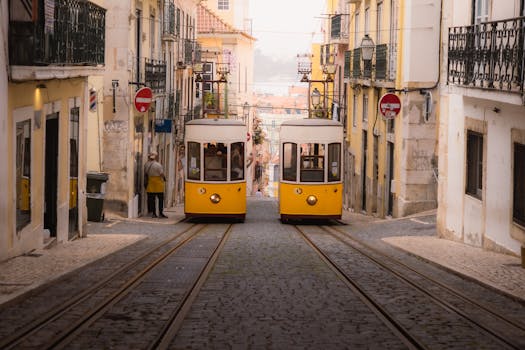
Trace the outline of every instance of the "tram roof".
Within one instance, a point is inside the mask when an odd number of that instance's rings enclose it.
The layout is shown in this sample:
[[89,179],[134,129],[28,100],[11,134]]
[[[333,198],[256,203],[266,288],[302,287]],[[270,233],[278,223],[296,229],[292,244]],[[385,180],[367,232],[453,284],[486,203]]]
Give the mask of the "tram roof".
[[246,125],[242,122],[238,120],[233,119],[217,118],[204,118],[200,119],[196,119],[186,122],[186,125],[205,125],[212,126],[210,125],[232,126],[244,126]]
[[322,118],[305,118],[303,119],[296,119],[284,121],[281,125],[282,126],[329,126],[342,127],[343,125],[339,122],[335,120]]

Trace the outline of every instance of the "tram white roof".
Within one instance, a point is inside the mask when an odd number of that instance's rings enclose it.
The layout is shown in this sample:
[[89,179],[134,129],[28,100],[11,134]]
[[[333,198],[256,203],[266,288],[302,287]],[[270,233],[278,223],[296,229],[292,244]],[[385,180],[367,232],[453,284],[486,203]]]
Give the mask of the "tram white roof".
[[197,119],[186,122],[185,141],[210,142],[233,142],[246,141],[247,135],[247,128],[245,124],[239,120],[229,119]]
[[311,118],[307,119],[302,119],[285,121],[281,125],[279,135],[281,143],[286,142],[343,142],[343,125],[337,121],[329,119],[320,119]]
[[214,119],[208,118],[203,118],[201,119],[196,119],[186,122],[186,125],[215,125],[228,126],[226,125],[235,126],[244,126],[245,124],[238,120],[232,119],[212,118]]
[[339,122],[331,119],[311,118],[305,118],[303,119],[296,119],[284,121],[281,125],[282,126],[323,126],[342,127],[343,125]]

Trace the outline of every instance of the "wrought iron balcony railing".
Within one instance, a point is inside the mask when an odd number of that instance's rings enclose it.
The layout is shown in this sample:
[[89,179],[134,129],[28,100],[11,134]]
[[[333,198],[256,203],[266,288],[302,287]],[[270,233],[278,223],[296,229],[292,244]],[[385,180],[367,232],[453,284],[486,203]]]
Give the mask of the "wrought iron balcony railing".
[[22,6],[10,8],[9,41],[10,64],[26,66],[64,65],[104,65],[105,33],[105,16],[106,10],[88,1],[78,0],[57,0],[45,1],[40,0],[32,3],[39,6]]
[[344,77],[350,79],[370,79],[386,81],[393,81],[395,78],[395,47],[387,44],[380,44],[375,46],[375,54],[372,61],[363,62],[362,57],[362,52],[361,48],[350,50],[345,52],[345,64]]
[[525,30],[525,16],[511,19],[489,22],[463,27],[453,27],[449,29],[448,46],[448,83],[470,87],[516,92],[523,94],[524,88],[524,76],[525,62],[524,58]]
[[146,86],[150,87],[152,90],[157,92],[165,90],[166,84],[166,61],[160,61],[148,59],[145,59],[145,82]]

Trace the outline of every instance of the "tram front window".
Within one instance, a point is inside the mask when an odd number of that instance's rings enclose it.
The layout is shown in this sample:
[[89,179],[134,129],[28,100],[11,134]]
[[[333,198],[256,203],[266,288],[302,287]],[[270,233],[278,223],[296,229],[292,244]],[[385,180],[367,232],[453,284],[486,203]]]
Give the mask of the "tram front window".
[[341,167],[340,163],[341,155],[341,143],[333,143],[328,145],[328,164],[329,168],[328,175],[328,182],[341,181],[341,173],[340,169]]
[[297,181],[297,144],[293,143],[284,143],[283,146],[283,161],[282,159],[283,165],[282,164],[283,171],[283,180],[288,181]]
[[200,166],[200,156],[200,143],[196,142],[188,142],[187,146],[188,152],[187,159],[189,160],[187,169],[188,173],[187,174],[187,178],[193,180],[200,180],[200,173],[201,175]]
[[204,143],[204,179],[207,181],[227,181],[227,146],[223,143]]
[[324,182],[324,165],[325,145],[317,143],[309,143],[307,144],[301,144],[301,158],[300,165],[301,169],[300,176],[301,182]]
[[244,142],[231,143],[231,172],[230,176],[231,180],[244,180]]

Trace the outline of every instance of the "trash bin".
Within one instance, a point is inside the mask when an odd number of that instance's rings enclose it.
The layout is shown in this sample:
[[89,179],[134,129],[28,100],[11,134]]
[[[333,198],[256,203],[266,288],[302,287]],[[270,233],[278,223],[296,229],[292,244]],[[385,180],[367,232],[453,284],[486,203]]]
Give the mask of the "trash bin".
[[106,187],[106,183],[108,179],[108,173],[87,172],[87,189],[86,194],[88,214],[87,216],[87,220],[90,221],[100,222],[104,220],[104,214],[103,207]]

